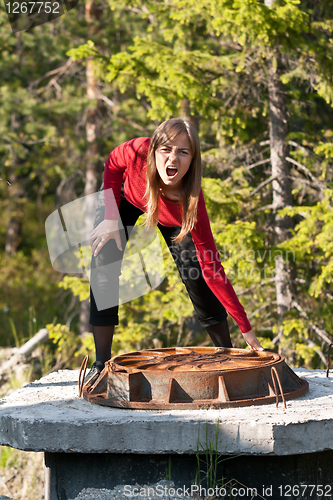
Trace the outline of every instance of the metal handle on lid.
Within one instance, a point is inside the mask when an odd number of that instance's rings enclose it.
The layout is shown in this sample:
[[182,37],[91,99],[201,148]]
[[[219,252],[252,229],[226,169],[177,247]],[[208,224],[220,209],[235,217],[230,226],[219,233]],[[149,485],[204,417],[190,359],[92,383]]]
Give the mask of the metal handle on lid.
[[333,343],[330,343],[328,348],[327,365],[326,377],[329,377],[330,363],[330,357],[331,349],[333,345]]
[[[83,387],[86,371],[89,359],[89,357],[90,356],[86,355],[81,365],[79,374],[78,383],[79,399],[82,395]],[[82,374],[82,370],[83,372],[83,377]],[[81,377],[82,375],[82,379],[81,381]]]
[[276,408],[278,408],[279,398],[278,391],[277,393],[277,388],[275,380],[275,377],[278,383],[282,399],[284,404],[284,408],[287,409],[285,398],[281,383],[279,375],[275,367],[271,367],[271,374],[274,387],[274,389],[276,397]]

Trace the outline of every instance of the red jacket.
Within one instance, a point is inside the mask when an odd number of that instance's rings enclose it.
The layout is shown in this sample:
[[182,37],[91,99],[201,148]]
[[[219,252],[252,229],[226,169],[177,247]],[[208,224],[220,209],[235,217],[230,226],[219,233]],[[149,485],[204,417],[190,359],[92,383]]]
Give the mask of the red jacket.
[[[250,331],[251,327],[243,307],[240,303],[233,288],[224,271],[212,234],[203,196],[201,189],[199,198],[196,227],[190,232],[197,251],[197,255],[205,281],[214,294],[223,305],[227,311],[235,320],[239,326],[242,333]],[[104,180],[104,189],[112,188],[117,205],[119,207],[122,182],[124,182],[124,194],[127,200],[142,211],[146,211],[144,194],[146,187],[146,161],[150,139],[145,137],[140,137],[120,145],[111,152],[105,163]],[[180,203],[160,197],[159,204],[159,222],[165,226],[181,226],[182,216]],[[105,219],[118,219],[118,213],[113,204],[109,203],[106,194],[105,199],[106,208]]]

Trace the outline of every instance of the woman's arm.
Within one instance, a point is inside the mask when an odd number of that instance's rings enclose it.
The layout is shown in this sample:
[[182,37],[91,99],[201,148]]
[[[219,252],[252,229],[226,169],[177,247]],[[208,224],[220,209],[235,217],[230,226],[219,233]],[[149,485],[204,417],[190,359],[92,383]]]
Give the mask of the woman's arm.
[[105,213],[105,219],[91,232],[90,237],[91,246],[93,255],[97,256],[100,251],[103,247],[110,239],[114,239],[119,250],[122,250],[121,240],[118,227],[119,213],[118,209],[120,204],[121,188],[128,161],[126,151],[129,144],[134,141],[129,141],[120,145],[113,150],[105,162],[104,177],[104,191]]
[[126,149],[128,142],[120,145],[112,151],[105,162],[104,177],[104,191],[105,213],[105,219],[90,233],[90,239],[92,254],[96,257],[105,244],[111,239],[114,239],[119,250],[122,250],[121,240],[118,225],[119,213],[118,208],[120,203],[121,187],[125,170],[127,165],[126,158]]
[[112,220],[118,220],[119,216],[118,208],[120,204],[121,188],[128,162],[128,155],[127,150],[129,146],[133,141],[129,141],[120,145],[113,150],[111,152],[105,163],[104,174],[104,190],[105,212],[105,219]]
[[137,160],[140,156],[140,152],[143,146],[148,147],[150,139],[146,137],[139,137],[126,142],[115,148],[110,154],[105,163],[104,178],[105,220],[100,223],[90,234],[93,255],[96,256],[108,240],[115,239],[118,249],[122,250],[120,235],[118,230],[119,210],[121,191],[121,187],[124,180],[132,172]]
[[202,190],[199,196],[198,213],[198,219],[195,228],[191,233],[197,252],[197,257],[199,261],[205,281],[214,294],[220,301],[228,312],[235,320],[240,328],[245,340],[252,349],[262,349],[252,329],[244,309],[239,300],[231,284],[226,275],[222,265],[220,259],[211,230],[208,215],[206,209]]

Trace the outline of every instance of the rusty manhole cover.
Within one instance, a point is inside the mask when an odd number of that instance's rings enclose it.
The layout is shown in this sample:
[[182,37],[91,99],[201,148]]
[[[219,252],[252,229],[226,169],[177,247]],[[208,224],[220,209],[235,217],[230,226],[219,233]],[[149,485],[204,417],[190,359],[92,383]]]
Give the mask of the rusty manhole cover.
[[93,386],[83,388],[83,397],[93,403],[122,408],[145,409],[189,409],[234,407],[274,402],[281,386],[286,400],[297,397],[308,391],[308,382],[298,377],[286,364],[283,357],[269,351],[252,351],[245,349],[238,349],[203,347],[193,347],[189,348],[172,348],[145,350],[123,354],[109,360],[99,378]]

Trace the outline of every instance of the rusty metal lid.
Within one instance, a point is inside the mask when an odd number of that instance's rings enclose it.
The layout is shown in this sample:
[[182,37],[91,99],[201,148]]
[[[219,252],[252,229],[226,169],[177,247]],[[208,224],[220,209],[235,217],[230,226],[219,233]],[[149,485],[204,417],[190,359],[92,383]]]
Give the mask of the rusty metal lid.
[[191,347],[189,348],[172,348],[145,350],[118,355],[107,362],[103,371],[94,385],[83,387],[83,397],[93,403],[121,408],[150,409],[183,409],[220,408],[268,403],[278,401],[278,393],[284,399],[296,398],[308,391],[308,383],[296,375],[287,365],[283,357],[271,351],[251,351],[247,349],[237,349],[206,347]]

